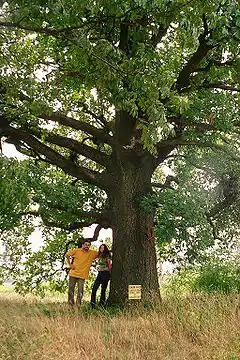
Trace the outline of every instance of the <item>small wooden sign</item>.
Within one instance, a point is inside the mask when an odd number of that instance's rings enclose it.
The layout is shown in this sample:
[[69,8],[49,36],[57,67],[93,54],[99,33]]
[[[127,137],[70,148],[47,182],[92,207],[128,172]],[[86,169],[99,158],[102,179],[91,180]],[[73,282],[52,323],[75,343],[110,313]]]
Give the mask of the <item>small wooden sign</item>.
[[139,299],[137,300],[141,299],[141,285],[129,285],[128,288],[128,299]]

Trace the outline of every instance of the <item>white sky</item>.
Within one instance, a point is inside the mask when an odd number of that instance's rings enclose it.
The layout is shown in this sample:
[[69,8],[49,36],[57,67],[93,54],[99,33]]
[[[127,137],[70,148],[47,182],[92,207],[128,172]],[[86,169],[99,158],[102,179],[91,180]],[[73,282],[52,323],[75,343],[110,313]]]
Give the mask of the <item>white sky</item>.
[[8,157],[12,157],[20,159],[24,159],[25,158],[24,155],[23,155],[17,151],[14,145],[6,143],[7,142],[3,142],[2,145],[2,150],[3,154],[7,156]]

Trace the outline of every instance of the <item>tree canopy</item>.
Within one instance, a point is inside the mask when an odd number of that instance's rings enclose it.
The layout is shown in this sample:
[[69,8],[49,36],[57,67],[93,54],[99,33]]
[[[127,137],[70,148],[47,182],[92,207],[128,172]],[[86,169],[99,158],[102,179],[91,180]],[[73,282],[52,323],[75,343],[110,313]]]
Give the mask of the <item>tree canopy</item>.
[[[33,1],[21,0],[2,3],[0,26],[1,47],[0,100],[0,134],[3,140],[15,145],[20,152],[33,159],[16,177],[8,194],[9,184],[2,178],[6,194],[1,197],[10,199],[11,194],[22,210],[12,209],[8,216],[9,227],[16,217],[39,214],[46,225],[73,231],[93,223],[106,228],[113,227],[113,248],[115,260],[111,292],[123,299],[126,295],[127,284],[140,282],[149,294],[156,286],[153,231],[154,223],[161,252],[184,252],[189,259],[196,259],[203,249],[213,244],[215,239],[220,239],[226,229],[234,228],[234,217],[224,215],[220,222],[216,217],[231,206],[237,214],[239,143],[239,67],[240,13],[238,1],[201,0],[151,1],[70,1]],[[167,176],[159,169],[164,163],[175,174]],[[29,191],[23,185],[27,172]],[[117,282],[120,277],[121,287],[118,294]],[[154,265],[148,270],[147,261]],[[138,269],[134,269],[134,263],[140,264]],[[129,267],[128,276],[123,272]],[[8,217],[3,209],[3,218]],[[31,184],[31,170],[34,180]]]

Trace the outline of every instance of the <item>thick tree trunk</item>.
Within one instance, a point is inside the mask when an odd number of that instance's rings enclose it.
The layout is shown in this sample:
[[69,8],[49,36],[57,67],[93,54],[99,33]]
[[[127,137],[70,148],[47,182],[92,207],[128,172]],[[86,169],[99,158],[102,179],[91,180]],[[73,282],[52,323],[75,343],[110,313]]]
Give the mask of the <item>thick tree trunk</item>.
[[121,176],[113,198],[114,217],[113,230],[113,265],[110,290],[109,303],[112,304],[125,305],[128,298],[128,285],[142,285],[142,301],[144,302],[148,300],[155,301],[160,298],[156,264],[156,253],[154,239],[152,232],[153,230],[153,214],[149,214],[141,208],[140,202],[144,195],[150,194],[151,188],[151,183],[152,167],[148,162],[137,165],[129,162],[127,165],[122,164],[121,172]]

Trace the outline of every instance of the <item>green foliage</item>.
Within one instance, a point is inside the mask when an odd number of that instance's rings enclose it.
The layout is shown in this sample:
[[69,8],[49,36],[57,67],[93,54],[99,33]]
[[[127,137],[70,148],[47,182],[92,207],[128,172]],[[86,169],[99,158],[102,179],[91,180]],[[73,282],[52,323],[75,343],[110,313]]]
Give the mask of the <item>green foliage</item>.
[[[44,164],[35,164],[30,160],[18,161],[14,159],[8,159],[2,156],[0,162],[3,175],[0,180],[2,189],[1,194],[0,224],[3,231],[1,235],[1,244],[3,248],[1,278],[14,280],[15,289],[20,293],[30,292],[44,296],[49,289],[62,292],[66,290],[66,274],[64,270],[64,255],[67,249],[67,244],[72,247],[77,245],[82,233],[79,229],[69,232],[58,229],[58,225],[65,228],[76,222],[85,223],[83,211],[98,211],[105,201],[105,194],[97,188],[83,184],[72,185],[72,179],[62,172]],[[53,223],[55,227],[51,228],[44,226],[44,220],[49,224]],[[34,233],[35,229],[42,230]],[[92,219],[87,218],[88,222]]]
[[[140,122],[139,127],[142,131],[142,140],[146,149],[156,154],[155,144],[169,134],[170,128],[167,119],[168,112],[188,116],[193,113],[196,122],[207,115],[206,110],[219,114],[218,125],[224,128],[233,113],[228,111],[233,107],[228,105],[222,107],[223,98],[231,97],[231,103],[234,103],[233,96],[222,93],[212,93],[201,90],[203,82],[218,82],[231,81],[236,74],[235,65],[231,68],[212,66],[207,78],[203,72],[199,72],[194,78],[194,90],[181,95],[176,93],[172,87],[180,70],[198,46],[198,37],[202,30],[202,15],[206,16],[209,28],[212,32],[212,43],[216,46],[220,43],[222,53],[235,54],[238,48],[237,41],[233,40],[232,31],[237,38],[239,31],[239,14],[237,1],[227,1],[223,4],[217,0],[206,2],[195,0],[188,4],[181,0],[172,2],[166,1],[135,1],[131,3],[124,1],[119,4],[111,1],[89,2],[81,2],[51,1],[43,2],[36,1],[9,1],[5,8],[7,20],[17,23],[22,18],[22,27],[54,29],[70,29],[67,33],[63,32],[58,36],[45,36],[41,32],[25,36],[22,29],[13,33],[7,30],[2,32],[4,51],[0,58],[3,68],[2,82],[7,84],[5,97],[10,103],[18,95],[20,88],[32,100],[30,105],[27,100],[18,101],[17,107],[3,107],[12,118],[12,122],[37,129],[45,122],[36,117],[44,113],[50,113],[58,103],[62,112],[68,113],[71,109],[78,108],[81,101],[90,103],[92,109],[100,109],[104,103],[104,115],[110,107],[126,110],[137,118],[140,110],[149,120],[147,126]],[[119,49],[119,27],[124,19],[132,25],[129,30],[129,45],[132,51],[128,56]],[[151,44],[152,36],[157,36],[160,27],[166,28],[170,25],[169,30],[157,49]],[[101,99],[93,96],[92,89],[98,89]],[[209,56],[214,58],[218,50],[213,49]],[[83,113],[81,117],[89,121],[89,116]],[[164,102],[169,97],[169,105],[164,106]],[[150,20],[148,25],[143,22],[145,18]],[[69,74],[80,74],[74,77]]]
[[221,293],[240,292],[240,269],[239,265],[233,264],[226,264],[219,262],[220,263],[206,265],[201,271],[200,275],[196,279],[192,290],[196,292],[203,291],[207,293],[212,293],[217,292]]
[[[156,213],[156,225],[155,232],[160,257],[164,260],[168,260],[178,264],[178,267],[184,266],[188,263],[195,264],[202,262],[207,258],[209,250],[218,243],[227,258],[229,249],[236,252],[239,247],[239,231],[238,220],[240,215],[239,210],[239,180],[234,181],[234,188],[229,187],[229,179],[240,179],[239,163],[233,160],[231,153],[226,150],[220,156],[208,150],[202,150],[190,147],[175,155],[166,162],[170,169],[174,169],[174,175],[165,176],[158,172],[154,177],[154,181],[158,181],[160,188],[156,188],[154,194],[144,198],[141,203],[144,210],[149,213]],[[167,187],[163,184],[168,181],[168,177],[172,178]],[[208,216],[212,215],[212,221]]]
[[214,293],[222,293],[226,294],[233,293],[240,293],[240,273],[239,260],[229,261],[223,260],[216,257],[208,260],[205,264],[197,266],[186,267],[175,273],[167,276],[163,283],[162,290],[164,294],[181,296],[191,293],[199,293],[201,292],[209,294]]
[[149,212],[156,210],[156,227],[155,234],[157,238],[157,243],[160,255],[163,259],[184,264],[186,261],[193,262],[198,260],[205,256],[205,250],[212,246],[214,242],[209,224],[206,215],[208,211],[214,203],[213,194],[206,187],[206,178],[201,180],[201,175],[195,171],[195,168],[185,164],[181,160],[181,168],[175,170],[176,174],[177,183],[172,182],[173,188],[156,191],[154,195],[145,198],[142,203],[145,209]]
[[0,201],[1,205],[0,210],[0,229],[10,229],[20,223],[20,219],[19,215],[26,210],[30,200],[30,194],[28,191],[28,186],[27,184],[29,176],[27,172],[27,164],[13,159],[9,160],[1,156],[0,159],[0,170],[1,174],[0,181]]
[[[0,114],[13,131],[23,131],[29,134],[43,146],[49,147],[52,156],[57,153],[72,164],[59,170],[49,164],[50,160],[37,149],[32,149],[28,142],[9,137],[26,156],[37,159],[19,162],[1,157],[0,229],[4,231],[2,239],[8,258],[9,267],[16,276],[16,285],[20,291],[31,291],[44,292],[42,280],[50,274],[56,281],[50,286],[61,288],[63,279],[61,273],[54,273],[61,263],[67,241],[75,242],[82,233],[76,229],[92,223],[94,219],[84,212],[99,212],[106,209],[112,200],[112,192],[106,193],[97,187],[82,181],[74,182],[70,173],[73,168],[93,170],[100,174],[109,175],[108,186],[120,178],[122,160],[109,169],[81,152],[73,154],[71,148],[48,139],[61,139],[97,151],[116,159],[116,142],[112,150],[108,144],[94,141],[93,136],[86,138],[85,132],[45,119],[57,111],[78,121],[104,131],[114,138],[116,129],[115,113],[124,110],[136,118],[136,126],[141,138],[134,147],[128,146],[120,151],[125,161],[125,150],[130,152],[129,159],[141,159],[136,166],[141,169],[144,157],[161,157],[177,179],[170,188],[165,187],[140,200],[142,208],[149,213],[156,214],[156,230],[157,244],[161,258],[177,262],[181,266],[186,263],[202,262],[206,257],[206,253],[219,239],[225,248],[230,239],[235,239],[238,231],[239,196],[225,209],[220,208],[218,220],[215,216],[210,224],[209,213],[227,199],[220,189],[223,176],[240,176],[240,168],[233,159],[239,160],[239,145],[238,132],[234,130],[239,123],[239,92],[231,90],[239,87],[239,53],[240,21],[239,2],[235,0],[151,1],[140,0],[128,1],[76,1],[10,0],[2,5],[1,14],[2,22],[14,24],[14,28],[1,25],[0,36]],[[28,237],[33,231],[33,226],[40,226],[43,231],[44,245],[38,252],[32,252]],[[194,66],[193,56],[199,55],[198,49],[205,33],[204,52],[208,46],[207,54]],[[190,73],[184,76],[186,83],[179,89],[177,79],[190,66]],[[158,168],[154,178],[163,185],[165,178],[163,170]],[[124,44],[121,36],[127,27],[127,37]],[[44,226],[55,227],[52,232]],[[104,125],[99,121],[103,117],[105,121]],[[188,149],[181,148],[188,143]],[[64,234],[59,228],[66,229]]]
[[197,269],[187,268],[183,268],[178,272],[176,272],[172,274],[168,274],[163,278],[161,287],[161,291],[164,296],[175,296],[177,297],[184,296],[192,292],[196,277],[198,277],[198,274]]
[[1,171],[4,175],[0,180],[2,190],[0,196],[2,206],[0,210],[0,228],[4,230],[8,230],[18,225],[23,215],[30,216],[36,214],[51,222],[59,223],[59,225],[66,226],[71,224],[79,219],[79,214],[84,223],[84,216],[82,211],[99,211],[105,202],[105,196],[104,192],[93,186],[84,184],[80,182],[73,186],[71,177],[56,169],[43,163],[36,164],[30,160],[18,161],[14,159],[8,159],[1,156],[0,161]]

